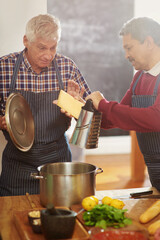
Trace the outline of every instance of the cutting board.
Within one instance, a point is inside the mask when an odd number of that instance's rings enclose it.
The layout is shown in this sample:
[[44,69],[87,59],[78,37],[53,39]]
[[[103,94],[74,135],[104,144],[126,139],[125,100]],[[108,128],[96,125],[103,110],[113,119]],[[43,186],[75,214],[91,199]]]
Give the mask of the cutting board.
[[[29,223],[28,219],[28,215],[29,211],[33,211],[33,209],[29,210],[23,211],[15,211],[13,215],[14,219],[14,222],[17,230],[22,240],[45,240],[45,238],[43,234],[38,234],[33,232],[31,225]],[[74,232],[72,238],[69,240],[77,240],[82,239],[80,240],[85,240],[89,239],[89,237],[88,233],[81,223],[80,223],[78,219],[76,221]],[[37,208],[36,210],[38,210]]]
[[[127,216],[133,220],[133,224],[140,229],[144,229],[147,230],[148,226],[155,221],[160,219],[160,215],[159,215],[154,219],[148,223],[142,225],[139,221],[139,216],[149,207],[157,200],[155,199],[130,199],[128,200],[123,201],[125,204],[124,208],[128,210],[126,214]],[[28,212],[34,209],[30,210],[22,211],[18,211],[14,212],[13,216],[14,218],[14,222],[22,240],[45,240],[43,234],[37,234],[33,232],[31,226],[29,225],[28,218]],[[72,240],[79,240],[77,239],[85,240],[89,239],[88,230],[92,229],[91,228],[84,225],[84,222],[82,217],[84,212],[80,212],[82,213],[78,214],[74,234],[73,232]],[[77,212],[82,209],[81,205],[74,205],[70,208],[76,212]],[[154,239],[151,235],[150,240]]]
[[[124,209],[128,209],[126,216],[132,219],[133,220],[133,224],[135,227],[136,228],[143,230],[143,229],[147,230],[148,226],[157,220],[160,220],[160,214],[148,223],[144,224],[142,224],[139,222],[139,218],[142,213],[154,203],[154,202],[159,199],[128,199],[130,200],[126,200],[122,201],[125,203]],[[88,227],[84,225],[83,216],[83,212],[82,212],[77,216],[79,220],[84,226],[87,230],[87,231],[91,229],[91,227]],[[73,210],[76,212],[80,211],[82,209],[81,205],[73,205],[72,207],[72,211]],[[151,235],[149,239],[151,240],[155,239]]]

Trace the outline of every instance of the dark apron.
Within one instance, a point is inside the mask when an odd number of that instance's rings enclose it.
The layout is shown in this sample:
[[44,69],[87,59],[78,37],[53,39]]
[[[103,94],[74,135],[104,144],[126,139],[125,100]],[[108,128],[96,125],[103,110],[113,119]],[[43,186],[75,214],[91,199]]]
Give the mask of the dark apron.
[[[145,162],[148,169],[148,171],[150,179],[152,186],[159,190],[160,190],[160,132],[147,132],[145,133],[137,132],[137,137],[140,149],[144,157]],[[160,74],[158,77],[155,86],[154,90],[153,95],[135,95],[135,89],[138,82],[142,74],[142,72],[139,77],[137,79],[133,87],[132,94],[133,92],[132,99],[132,107],[141,108],[146,108],[153,105],[156,99],[158,91],[158,87],[160,82]]]
[[[20,65],[23,58],[23,54],[22,52],[17,60],[11,82],[11,88],[10,93],[15,92],[20,92],[24,96],[28,103],[30,107],[34,119],[35,129],[35,136],[34,143],[31,149],[27,152],[23,152],[16,148],[12,142],[9,135],[7,131],[3,131],[5,137],[8,142],[3,152],[2,159],[2,171],[0,179],[0,196],[21,195],[25,195],[27,191],[29,194],[39,194],[39,180],[30,177],[31,172],[38,172],[37,167],[44,164],[58,162],[71,162],[71,153],[70,148],[68,142],[64,133],[68,128],[69,123],[69,119],[65,115],[61,113],[58,107],[52,103],[52,101],[58,99],[59,91],[36,93],[28,91],[19,91],[15,90],[17,74],[20,68]],[[53,62],[59,83],[60,89],[63,89],[63,84],[59,70],[56,62],[54,58]]]

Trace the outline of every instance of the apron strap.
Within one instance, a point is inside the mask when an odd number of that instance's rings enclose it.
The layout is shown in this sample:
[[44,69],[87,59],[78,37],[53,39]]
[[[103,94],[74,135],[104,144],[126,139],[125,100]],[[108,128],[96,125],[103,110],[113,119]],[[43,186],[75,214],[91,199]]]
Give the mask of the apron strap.
[[[159,74],[154,88],[153,95],[157,95],[158,89],[160,82],[160,74]],[[139,80],[143,73],[143,70],[138,77],[136,81],[133,86],[132,91],[133,96],[135,92],[135,89]]]
[[20,65],[23,58],[23,52],[21,52],[18,57],[17,61],[16,61],[14,70],[11,81],[10,92],[14,90],[16,85],[16,82],[17,74],[19,70]]
[[139,80],[143,73],[143,70],[138,77],[136,81],[133,86],[132,91],[133,96],[135,93],[135,89]]
[[160,82],[160,74],[159,74],[156,82],[153,94],[156,95],[157,95],[158,91],[158,89]]
[[[20,65],[22,61],[23,57],[23,50],[19,55],[17,61],[16,61],[14,70],[11,81],[10,92],[12,92],[15,88],[16,84],[16,80]],[[64,90],[64,87],[60,72],[58,68],[57,61],[56,63],[55,57],[53,61],[57,76],[60,88],[60,89]]]
[[64,90],[64,86],[61,76],[60,72],[58,68],[58,65],[55,58],[54,59],[53,61],[56,72],[59,84],[60,88],[60,89]]

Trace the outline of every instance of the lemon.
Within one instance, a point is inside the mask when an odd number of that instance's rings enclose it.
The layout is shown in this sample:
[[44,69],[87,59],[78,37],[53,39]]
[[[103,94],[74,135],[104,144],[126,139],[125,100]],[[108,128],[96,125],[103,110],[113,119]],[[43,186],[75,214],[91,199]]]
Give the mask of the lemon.
[[104,198],[103,196],[102,203],[103,204],[110,205],[113,199],[111,197],[105,196]]
[[94,198],[94,199],[98,205],[99,201],[99,200],[96,196],[93,195],[90,197]]
[[117,199],[113,199],[110,204],[110,206],[112,206],[119,209],[122,209],[124,206],[125,205],[123,201]]
[[88,211],[89,210],[91,210],[95,205],[96,207],[97,203],[93,196],[90,196],[85,198],[81,201],[83,202],[81,203],[83,208]]

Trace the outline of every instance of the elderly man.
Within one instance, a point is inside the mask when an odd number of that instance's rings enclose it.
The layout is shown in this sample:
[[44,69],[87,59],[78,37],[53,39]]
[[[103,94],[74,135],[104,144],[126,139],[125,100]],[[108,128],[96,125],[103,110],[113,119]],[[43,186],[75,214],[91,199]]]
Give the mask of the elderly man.
[[[70,86],[70,80],[72,80],[82,89],[85,97],[91,93],[87,84],[79,70],[73,61],[67,57],[57,53],[57,46],[60,39],[61,32],[60,21],[55,17],[47,14],[35,16],[27,23],[25,35],[23,41],[25,48],[22,52],[13,53],[0,58],[0,128],[3,132],[8,142],[4,150],[2,158],[2,172],[0,178],[0,196],[18,195],[22,195],[26,193],[35,194],[39,193],[39,181],[30,177],[30,172],[37,172],[37,167],[44,164],[50,163],[71,161],[71,152],[65,134],[70,124],[70,118],[61,112],[59,107],[51,103],[57,98],[61,89],[73,94],[72,89],[72,83]],[[14,92],[23,94],[29,105],[34,119],[35,129],[35,136],[32,148],[28,152],[23,152],[15,147],[8,133],[5,118],[5,107],[8,96]]]

